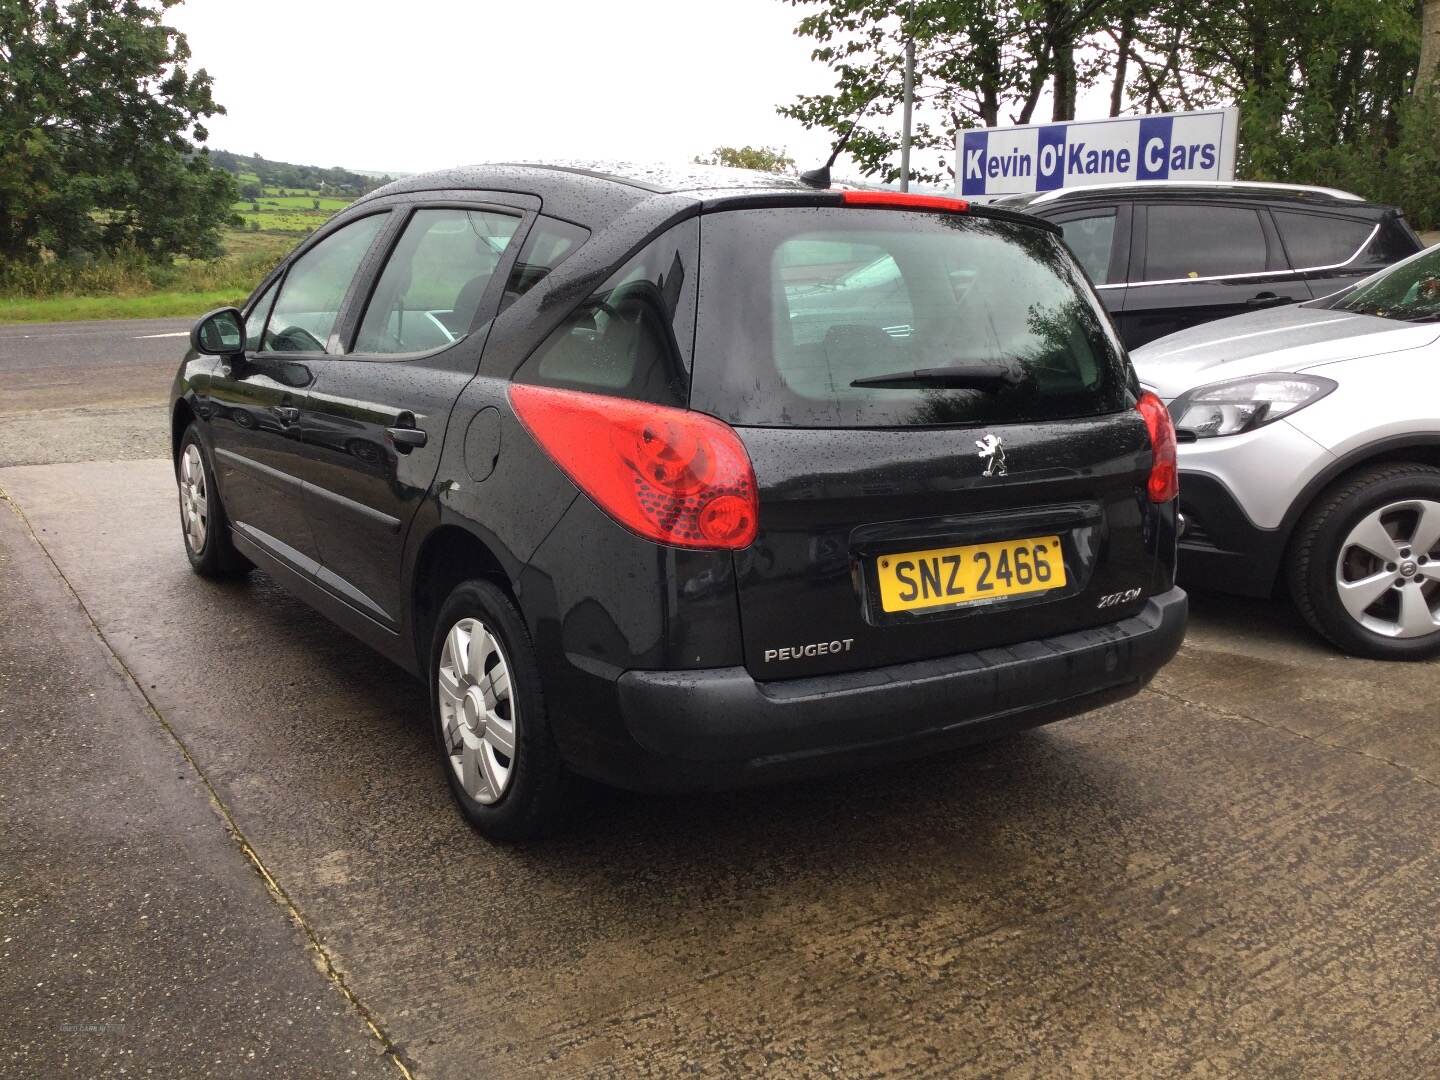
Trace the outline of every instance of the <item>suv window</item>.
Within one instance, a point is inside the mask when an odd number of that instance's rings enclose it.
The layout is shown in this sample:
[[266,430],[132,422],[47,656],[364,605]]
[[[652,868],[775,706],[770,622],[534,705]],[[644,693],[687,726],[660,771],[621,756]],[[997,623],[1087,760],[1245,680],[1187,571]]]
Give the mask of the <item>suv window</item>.
[[1254,209],[1215,205],[1151,204],[1147,209],[1145,281],[1214,277],[1263,272],[1267,269],[1267,246],[1259,214]]
[[1298,269],[1317,268],[1343,264],[1355,257],[1374,230],[1373,223],[1339,217],[1275,209],[1273,215],[1292,267]]
[[650,244],[618,270],[558,326],[522,366],[516,378],[526,383],[592,391],[665,405],[684,406],[688,397],[690,357],[694,336],[698,221],[694,219],[676,226]]
[[265,351],[323,353],[350,284],[361,262],[387,218],[383,211],[352,222],[326,237],[295,260],[287,272],[271,314],[261,348]]
[[541,281],[581,246],[590,235],[587,229],[561,220],[540,216],[533,226],[511,271],[500,306],[503,311]]
[[1095,283],[1106,283],[1109,279],[1109,268],[1116,223],[1116,211],[1111,208],[1104,210],[1055,222],[1061,227],[1066,242],[1081,264]]
[[[1126,365],[1100,305],[1057,236],[1040,228],[986,218],[876,210],[819,208],[729,211],[705,217],[701,294],[691,406],[737,425],[796,427],[882,427],[1011,422],[1101,414],[1125,408]],[[1012,383],[987,390],[854,386],[857,379],[971,365],[1007,368]]]
[[519,216],[486,210],[436,208],[415,210],[391,254],[373,292],[352,352],[364,354],[399,354],[432,351],[463,339],[470,331],[491,278],[520,223]]

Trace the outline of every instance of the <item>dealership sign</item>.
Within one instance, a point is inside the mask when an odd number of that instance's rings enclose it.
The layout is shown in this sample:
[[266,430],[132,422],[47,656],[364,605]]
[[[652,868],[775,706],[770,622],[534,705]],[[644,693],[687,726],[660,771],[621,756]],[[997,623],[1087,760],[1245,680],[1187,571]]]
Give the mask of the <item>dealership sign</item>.
[[958,194],[964,197],[990,197],[1119,182],[1167,180],[1233,180],[1239,110],[1227,108],[1194,112],[963,131],[957,141]]

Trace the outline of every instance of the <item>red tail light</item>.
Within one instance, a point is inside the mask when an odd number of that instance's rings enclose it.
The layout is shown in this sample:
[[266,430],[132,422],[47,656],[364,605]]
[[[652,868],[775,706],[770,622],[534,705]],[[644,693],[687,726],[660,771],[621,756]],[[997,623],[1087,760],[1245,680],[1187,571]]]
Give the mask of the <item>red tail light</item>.
[[1153,452],[1153,462],[1147,485],[1150,501],[1163,504],[1178,496],[1177,446],[1175,430],[1169,411],[1161,400],[1153,393],[1146,391],[1139,399],[1136,408],[1145,420]]
[[513,383],[508,394],[518,416],[530,434],[572,481],[613,518],[643,537],[666,545],[711,549],[742,549],[754,541],[758,525],[758,503],[752,465],[736,433],[725,423],[703,414],[596,394]]
[[846,190],[841,193],[841,204],[845,206],[906,209],[961,213],[969,210],[968,200],[941,196],[885,191]]

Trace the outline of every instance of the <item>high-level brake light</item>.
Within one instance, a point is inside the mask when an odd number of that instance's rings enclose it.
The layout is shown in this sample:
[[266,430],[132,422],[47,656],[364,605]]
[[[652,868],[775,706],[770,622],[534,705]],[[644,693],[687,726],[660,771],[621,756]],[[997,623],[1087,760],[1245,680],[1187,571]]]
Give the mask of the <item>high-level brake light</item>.
[[967,200],[943,196],[887,191],[845,190],[841,194],[841,202],[843,206],[920,210],[936,212],[963,213],[969,210],[970,205]]

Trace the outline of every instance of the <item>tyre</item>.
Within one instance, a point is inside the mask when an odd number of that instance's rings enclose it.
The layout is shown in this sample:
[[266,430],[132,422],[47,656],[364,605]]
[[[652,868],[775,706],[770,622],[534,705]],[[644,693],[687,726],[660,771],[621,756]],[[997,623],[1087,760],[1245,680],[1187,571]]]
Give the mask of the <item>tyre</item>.
[[559,819],[570,802],[573,784],[554,743],[534,650],[522,618],[507,594],[490,581],[472,580],[456,587],[441,608],[431,644],[429,669],[434,737],[448,784],[464,815],[478,831],[491,840],[516,841],[543,835]]
[[208,578],[230,578],[248,573],[254,567],[233,545],[229,522],[214,480],[214,472],[208,453],[200,439],[195,424],[190,424],[183,435],[176,463],[176,472],[182,530],[187,555],[195,573]]
[[1440,469],[1420,464],[1398,463],[1362,468],[1340,479],[1320,496],[1298,525],[1289,566],[1289,584],[1294,602],[1311,627],[1341,649],[1357,656],[1394,660],[1420,660],[1440,655]]

